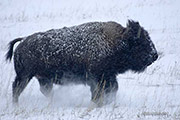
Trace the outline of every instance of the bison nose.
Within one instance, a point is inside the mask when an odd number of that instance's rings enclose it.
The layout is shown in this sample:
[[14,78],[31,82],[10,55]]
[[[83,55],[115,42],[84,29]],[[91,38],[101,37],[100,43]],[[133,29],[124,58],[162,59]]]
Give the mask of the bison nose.
[[155,61],[156,59],[157,61],[158,55],[156,52],[153,56],[153,60]]

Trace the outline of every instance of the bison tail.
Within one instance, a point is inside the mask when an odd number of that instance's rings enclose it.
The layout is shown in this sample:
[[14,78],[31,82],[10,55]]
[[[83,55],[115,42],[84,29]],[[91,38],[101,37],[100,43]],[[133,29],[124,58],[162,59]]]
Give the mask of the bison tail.
[[7,49],[9,49],[7,53],[6,54],[6,60],[7,60],[11,61],[13,54],[13,48],[15,43],[22,40],[24,38],[18,38],[14,40],[9,43],[9,48]]

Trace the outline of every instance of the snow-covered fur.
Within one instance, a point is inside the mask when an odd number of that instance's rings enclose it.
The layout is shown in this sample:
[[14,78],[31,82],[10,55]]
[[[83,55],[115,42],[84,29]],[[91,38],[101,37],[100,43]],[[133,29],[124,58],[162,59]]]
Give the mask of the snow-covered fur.
[[141,72],[143,70],[157,59],[158,55],[153,43],[151,41],[147,31],[136,22],[129,20],[126,27],[124,27],[119,24],[115,22],[93,22],[82,24],[77,26],[69,27],[65,27],[61,29],[53,29],[45,32],[41,32],[22,38],[15,39],[15,40],[10,42],[9,50],[7,54],[7,59],[11,59],[13,50],[13,45],[18,41],[22,41],[17,47],[14,54],[14,60],[15,70],[17,75],[13,84],[13,101],[17,103],[19,96],[30,80],[34,75],[38,80],[41,87],[40,89],[42,93],[48,96],[50,93],[54,83],[62,85],[69,83],[81,83],[89,85],[91,90],[92,96],[92,101],[98,104],[106,103],[113,101],[108,99],[108,102],[105,98],[114,98],[118,89],[118,84],[116,78],[117,73],[122,73],[128,70],[132,70],[136,72]]

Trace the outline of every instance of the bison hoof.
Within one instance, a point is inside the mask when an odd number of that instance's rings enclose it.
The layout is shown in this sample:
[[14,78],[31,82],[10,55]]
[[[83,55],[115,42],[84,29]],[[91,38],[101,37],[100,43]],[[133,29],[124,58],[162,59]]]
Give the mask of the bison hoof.
[[13,98],[12,102],[13,100],[13,105],[14,107],[18,107],[19,106],[18,101],[18,99],[17,98]]
[[116,97],[116,93],[114,91],[113,93],[109,93],[104,95],[102,95],[98,98],[92,98],[92,102],[94,102],[98,107],[102,107],[102,106],[110,104],[114,101],[115,101]]

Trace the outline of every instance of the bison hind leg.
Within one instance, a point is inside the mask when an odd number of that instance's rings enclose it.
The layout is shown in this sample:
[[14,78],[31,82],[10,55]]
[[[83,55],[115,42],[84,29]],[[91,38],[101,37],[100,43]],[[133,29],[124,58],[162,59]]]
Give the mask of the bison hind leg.
[[14,82],[13,83],[12,87],[13,93],[13,103],[16,104],[18,103],[18,99],[20,95],[23,91],[29,82],[32,77],[33,76],[19,76],[17,75]]
[[52,94],[53,83],[52,79],[44,78],[46,77],[40,77],[42,78],[38,78],[39,83],[40,87],[40,90],[43,95],[47,97],[50,97]]

